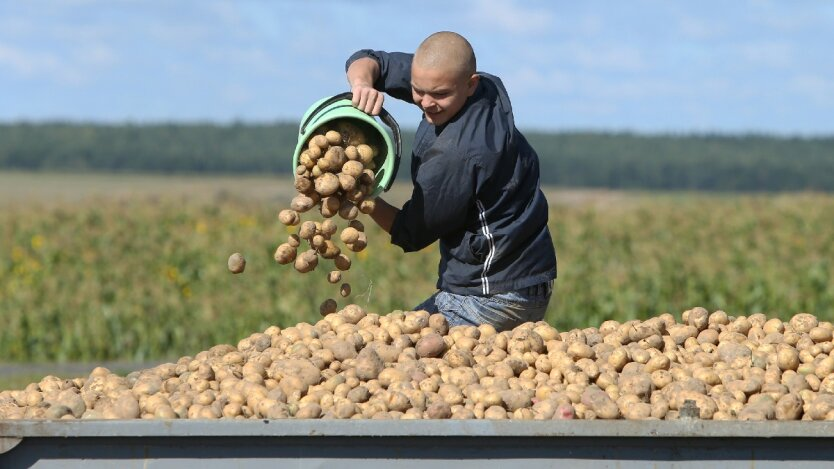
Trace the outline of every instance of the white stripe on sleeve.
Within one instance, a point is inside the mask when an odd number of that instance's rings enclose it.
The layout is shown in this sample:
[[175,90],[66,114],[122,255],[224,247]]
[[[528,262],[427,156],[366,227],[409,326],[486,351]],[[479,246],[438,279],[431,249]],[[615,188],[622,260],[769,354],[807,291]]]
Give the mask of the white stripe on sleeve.
[[484,295],[490,294],[489,282],[487,273],[495,253],[495,247],[494,240],[487,223],[485,209],[483,204],[480,200],[476,200],[477,205],[483,234],[487,238],[489,246],[489,252],[484,263],[481,276],[482,287],[482,291]]

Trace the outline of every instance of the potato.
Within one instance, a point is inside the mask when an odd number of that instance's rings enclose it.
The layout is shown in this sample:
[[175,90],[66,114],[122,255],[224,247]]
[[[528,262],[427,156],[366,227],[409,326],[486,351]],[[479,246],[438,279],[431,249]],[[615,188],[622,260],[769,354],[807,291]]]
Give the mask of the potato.
[[775,409],[775,418],[778,420],[799,420],[802,415],[802,399],[796,394],[789,393],[781,397],[776,404]]
[[698,331],[702,331],[708,326],[709,322],[709,314],[707,310],[701,307],[696,307],[689,311],[688,316],[686,320],[690,326],[694,326]]
[[624,418],[632,420],[643,420],[652,417],[652,407],[650,404],[643,402],[634,402],[636,403],[631,403],[624,407],[621,407],[621,413]]
[[348,223],[348,227],[352,228],[360,232],[364,232],[365,231],[365,227],[363,223],[359,220],[357,219],[353,219],[355,220],[350,220]]
[[357,378],[363,381],[367,381],[376,379],[384,368],[384,362],[377,352],[372,348],[366,348],[361,351],[356,359],[354,367]]
[[326,139],[328,144],[333,145],[337,145],[341,144],[342,140],[342,135],[338,131],[332,130],[328,130],[324,135]]
[[363,200],[359,205],[359,209],[361,213],[368,214],[372,214],[374,211],[376,202],[373,200]]
[[353,304],[349,304],[343,309],[339,312],[340,316],[343,317],[346,322],[350,324],[356,324],[360,321],[367,316],[367,312],[357,305]]
[[504,408],[510,412],[514,412],[519,409],[531,407],[533,405],[530,394],[526,391],[518,390],[507,390],[500,393]]
[[318,261],[318,256],[315,250],[310,250],[306,251],[297,257],[294,265],[296,270],[301,273],[307,273],[312,271],[316,268]]
[[431,333],[420,338],[415,346],[418,356],[422,358],[432,358],[441,356],[445,351],[447,346],[440,334],[435,333]]
[[365,234],[360,232],[357,238],[353,243],[347,244],[347,246],[351,251],[356,252],[360,252],[364,250],[367,246],[367,238]]
[[362,185],[357,181],[356,187],[352,190],[346,191],[345,198],[349,201],[355,204],[361,204],[365,197],[366,193],[363,189],[365,186]]
[[363,143],[356,146],[356,149],[359,155],[359,160],[363,165],[367,166],[371,162],[372,162],[375,155],[372,147],[368,145]]
[[790,325],[794,331],[801,334],[805,333],[809,333],[813,328],[818,326],[818,320],[813,315],[806,313],[801,313],[793,316],[790,321]]
[[426,410],[426,418],[431,419],[448,419],[452,417],[452,413],[451,406],[447,403],[441,400],[433,403],[428,406]]
[[245,258],[239,253],[233,253],[229,258],[227,264],[230,271],[235,274],[241,273],[244,271],[246,263]]
[[604,392],[598,388],[593,388],[589,387],[582,393],[581,402],[595,413],[596,416],[603,419],[614,419],[619,417],[620,413],[617,404]]
[[328,148],[329,144],[327,138],[323,135],[315,135],[310,139],[308,144],[308,148],[312,150],[315,146],[322,150]]
[[310,240],[310,244],[311,248],[315,249],[318,251],[324,244],[325,240],[324,236],[320,234],[315,234]]
[[355,180],[361,176],[363,172],[364,168],[363,164],[359,161],[351,160],[347,160],[341,168],[341,173],[347,175],[351,177]]
[[333,196],[323,197],[321,203],[320,208],[320,212],[322,216],[328,219],[336,215],[337,214],[342,203],[341,199],[338,196],[334,195]]
[[331,163],[331,171],[337,172],[348,160],[345,154],[344,149],[340,146],[333,146],[328,149],[323,158],[327,160]]
[[346,193],[354,190],[357,186],[357,181],[355,177],[343,173],[339,173],[337,176],[339,183],[339,187],[342,191]]
[[300,165],[296,168],[296,176],[306,176],[309,170],[316,166],[316,159],[314,159],[309,151],[306,150],[301,153],[299,157],[299,161]]
[[347,283],[343,283],[340,287],[340,294],[342,297],[346,297],[350,295],[351,291],[351,285]]
[[302,239],[311,240],[316,234],[317,230],[315,222],[311,221],[306,221],[301,224],[298,232],[298,236]]
[[337,269],[341,271],[346,271],[350,269],[351,265],[351,260],[345,254],[339,254],[334,259],[334,263]]
[[809,337],[814,343],[828,342],[832,342],[832,329],[830,328],[816,326],[812,328],[809,332]]
[[[284,328],[273,326],[244,338],[235,346],[223,343],[192,356],[120,377],[101,367],[86,377],[67,381],[50,375],[22,390],[0,392],[0,419],[147,418],[372,418],[376,419],[469,418],[518,419],[675,419],[684,414],[687,401],[693,401],[700,419],[727,420],[834,420],[834,360],[826,338],[832,324],[797,314],[790,324],[769,320],[761,314],[731,317],[720,311],[710,315],[696,307],[685,312],[682,324],[665,314],[645,321],[605,322],[599,327],[559,332],[544,322],[528,323],[500,333],[489,325],[449,327],[444,315],[425,311],[394,311],[387,315],[370,314],[354,303],[339,310],[333,298],[321,304],[322,319],[315,324],[302,323]],[[310,239],[324,247],[337,230],[332,220],[306,225]],[[297,254],[298,235],[275,252],[284,262],[318,256],[313,249]],[[333,270],[327,277],[333,283],[341,282],[341,270]],[[365,228],[353,220],[347,227],[361,234]]]
[[360,157],[359,153],[355,145],[348,145],[345,149],[345,153],[346,157],[350,160],[358,160]]
[[340,188],[339,179],[335,174],[329,173],[324,173],[314,180],[315,191],[323,197],[329,196],[335,194]]
[[294,226],[298,224],[300,220],[299,214],[295,211],[290,209],[286,209],[279,212],[279,221],[283,224],[287,226]]
[[331,153],[331,156],[325,155],[320,158],[316,161],[316,168],[318,168],[321,173],[320,175],[326,173],[331,173],[335,172],[339,169],[338,160],[338,156],[333,156]]
[[323,259],[334,259],[341,254],[340,248],[332,241],[328,239],[324,241],[322,245],[316,249]]
[[336,121],[335,122],[335,128],[342,136],[342,141],[348,145],[357,145],[367,141],[366,135],[362,127],[348,119],[341,119]]
[[339,271],[330,271],[328,275],[328,282],[333,284],[338,283],[341,279],[341,272]]
[[777,364],[780,370],[784,371],[789,370],[796,370],[799,365],[799,356],[795,348],[781,343],[777,348]]
[[306,193],[310,192],[314,189],[314,185],[310,178],[300,175],[295,178],[294,182],[294,186],[298,193]]
[[320,418],[322,414],[322,410],[321,406],[315,403],[311,403],[299,407],[298,411],[295,413],[294,417],[300,419],[315,419]]
[[274,258],[276,262],[283,265],[288,264],[296,259],[297,252],[297,248],[292,246],[288,242],[283,244],[279,245],[274,254]]
[[321,222],[320,232],[329,239],[338,229],[337,225],[332,220],[328,219]]
[[342,230],[340,235],[340,239],[343,243],[350,244],[355,242],[358,240],[360,232],[354,228],[349,226]]
[[[369,169],[363,169],[362,174],[358,177],[358,181],[361,185],[372,186],[376,183],[376,177],[373,171]],[[365,191],[365,194],[370,193],[370,190]]]
[[359,214],[359,210],[357,206],[349,200],[344,200],[338,212],[341,218],[348,220],[352,220],[356,218]]
[[313,199],[306,195],[298,195],[292,199],[290,206],[292,210],[299,213],[303,213],[310,210],[314,205]]

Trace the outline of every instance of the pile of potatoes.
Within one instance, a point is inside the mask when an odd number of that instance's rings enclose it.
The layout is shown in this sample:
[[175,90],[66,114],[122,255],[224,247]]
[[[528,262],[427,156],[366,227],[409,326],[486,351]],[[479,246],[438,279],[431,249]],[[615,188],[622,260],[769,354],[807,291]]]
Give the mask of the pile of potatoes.
[[681,323],[668,313],[643,321],[606,321],[599,326],[560,332],[544,322],[528,323],[500,333],[489,325],[449,327],[443,316],[422,311],[396,312],[380,317],[352,304],[311,324],[303,323],[287,328],[272,326],[233,345],[218,345],[192,356],[120,377],[100,367],[87,377],[67,380],[49,376],[20,390],[0,392],[0,419],[131,419],[136,418],[317,419],[676,419],[692,408],[696,418],[719,420],[834,420],[834,361],[831,322],[820,322],[811,314],[797,314],[788,323],[759,314],[735,317],[697,307],[683,313]]
[[[290,235],[286,242],[277,247],[273,258],[280,264],[292,264],[299,273],[307,273],[316,269],[320,258],[333,261],[336,269],[328,273],[328,282],[335,283],[341,282],[341,272],[350,269],[351,261],[333,239],[339,229],[333,218],[337,215],[348,222],[338,234],[338,238],[349,251],[360,252],[368,245],[363,223],[356,219],[359,213],[372,213],[375,202],[370,198],[375,186],[376,158],[379,154],[378,143],[373,141],[358,124],[343,119],[333,121],[317,129],[306,143],[308,148],[300,153],[295,174],[295,188],[298,194],[291,201],[290,208],[279,212],[279,221],[286,226],[299,226],[297,233]],[[316,206],[323,221],[301,221],[301,214],[312,211]],[[322,315],[335,312],[337,305],[335,300],[328,299],[321,306]],[[340,286],[340,293],[344,298],[350,294],[351,286],[345,283]],[[299,253],[303,241],[308,246]]]

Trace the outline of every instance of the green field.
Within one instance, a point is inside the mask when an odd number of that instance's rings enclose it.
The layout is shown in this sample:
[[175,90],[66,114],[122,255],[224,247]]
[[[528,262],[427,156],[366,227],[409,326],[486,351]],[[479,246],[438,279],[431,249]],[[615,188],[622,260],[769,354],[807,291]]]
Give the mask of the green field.
[[[324,280],[329,262],[307,276],[272,261],[272,251],[288,234],[275,215],[288,205],[291,190],[282,178],[133,176],[0,173],[0,362],[133,360],[142,361],[193,354],[219,343],[231,343],[273,324],[284,326],[318,319],[318,305],[328,297],[338,298],[337,288]],[[546,191],[551,205],[550,224],[559,261],[559,279],[546,319],[561,329],[597,325],[607,319],[627,320],[670,312],[677,315],[694,306],[724,310],[733,315],[761,312],[786,319],[799,310],[834,320],[834,283],[830,271],[834,252],[834,196],[814,194],[728,195],[586,191]],[[390,245],[386,234],[369,227],[369,248],[354,258],[354,267],[344,275],[355,291],[349,300],[377,313],[410,308],[434,292],[437,257],[435,246],[409,255]],[[242,252],[249,262],[243,275],[231,275],[225,266],[229,254]],[[409,188],[402,187],[389,198],[401,203]]]

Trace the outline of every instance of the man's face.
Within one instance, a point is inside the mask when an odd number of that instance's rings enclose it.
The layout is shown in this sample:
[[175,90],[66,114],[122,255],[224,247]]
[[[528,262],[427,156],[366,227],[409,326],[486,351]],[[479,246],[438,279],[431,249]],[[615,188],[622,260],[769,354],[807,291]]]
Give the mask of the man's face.
[[477,86],[478,80],[478,75],[467,76],[453,70],[412,66],[411,82],[413,100],[423,111],[428,122],[436,126],[440,126],[446,123],[458,113],[465,103],[467,98],[473,94]]

